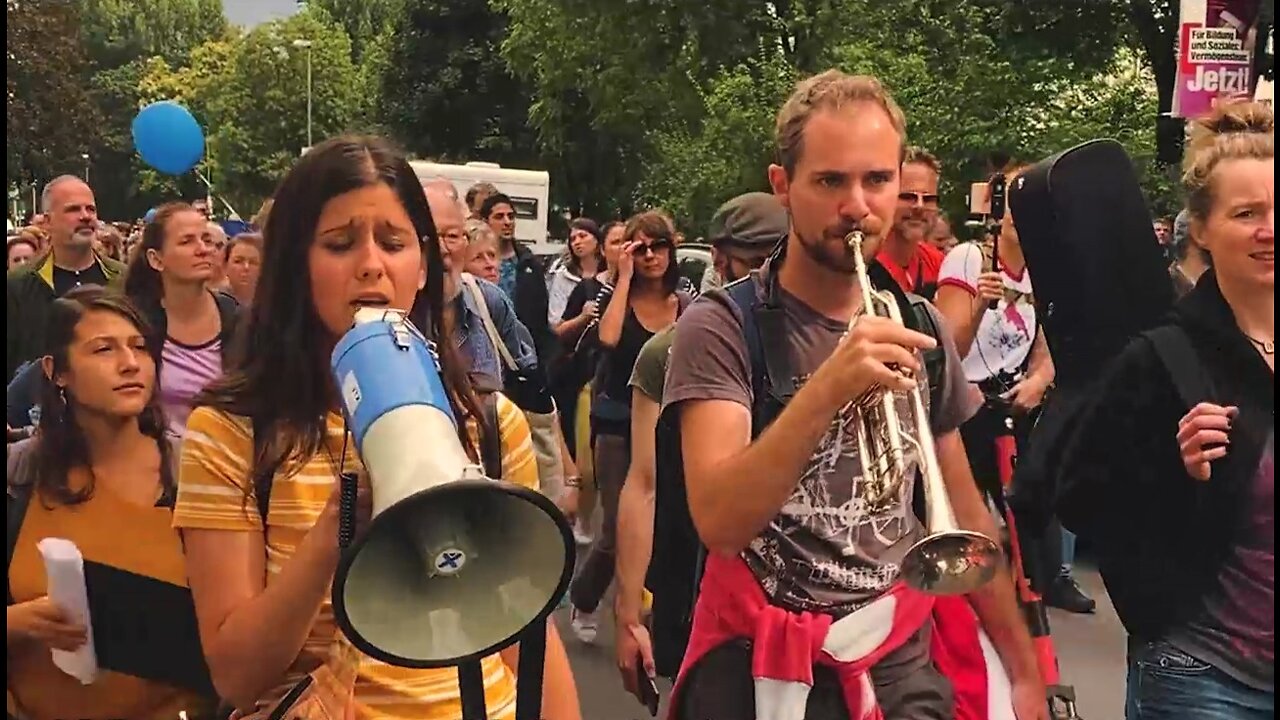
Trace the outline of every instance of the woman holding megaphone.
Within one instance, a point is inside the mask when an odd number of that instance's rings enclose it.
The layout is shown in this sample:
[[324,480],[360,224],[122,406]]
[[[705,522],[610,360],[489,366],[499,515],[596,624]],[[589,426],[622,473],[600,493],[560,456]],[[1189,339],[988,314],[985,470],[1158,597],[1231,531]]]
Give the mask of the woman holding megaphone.
[[[405,158],[376,138],[339,137],[309,150],[279,185],[267,224],[260,280],[244,333],[245,356],[198,399],[184,444],[175,525],[182,530],[203,645],[215,686],[246,717],[329,717],[455,719],[460,717],[459,672],[453,668],[411,669],[377,661],[356,651],[337,628],[329,591],[339,564],[340,474],[361,469],[340,414],[339,390],[330,373],[330,356],[362,307],[408,310],[413,324],[431,337],[442,324],[442,261],[436,233],[422,188]],[[448,342],[437,344],[440,375],[458,424],[458,440],[474,460],[484,445],[480,407],[455,348]],[[501,398],[496,411],[503,481],[536,489],[537,471],[527,423],[514,405]],[[552,626],[548,632],[542,714],[547,720],[580,720],[576,689],[562,644]],[[516,647],[481,661],[488,718],[510,720],[515,712]]]

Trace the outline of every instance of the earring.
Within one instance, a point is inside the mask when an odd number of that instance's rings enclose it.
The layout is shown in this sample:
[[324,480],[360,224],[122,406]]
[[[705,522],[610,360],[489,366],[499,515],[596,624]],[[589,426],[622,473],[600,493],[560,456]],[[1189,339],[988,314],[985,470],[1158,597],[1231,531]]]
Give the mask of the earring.
[[68,403],[67,401],[66,388],[63,386],[59,386],[58,391],[59,399],[64,408],[66,407]]

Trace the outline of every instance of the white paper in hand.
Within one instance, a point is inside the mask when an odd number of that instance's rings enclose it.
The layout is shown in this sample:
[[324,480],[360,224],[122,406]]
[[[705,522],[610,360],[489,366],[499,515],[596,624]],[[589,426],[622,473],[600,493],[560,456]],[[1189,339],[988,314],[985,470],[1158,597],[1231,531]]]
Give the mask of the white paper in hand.
[[98,669],[92,631],[82,555],[76,545],[68,540],[57,538],[47,538],[40,541],[37,546],[44,560],[48,584],[48,595],[51,601],[63,610],[71,620],[85,626],[87,633],[87,641],[80,649],[73,652],[51,650],[53,663],[61,670],[86,685],[91,684],[96,677]]

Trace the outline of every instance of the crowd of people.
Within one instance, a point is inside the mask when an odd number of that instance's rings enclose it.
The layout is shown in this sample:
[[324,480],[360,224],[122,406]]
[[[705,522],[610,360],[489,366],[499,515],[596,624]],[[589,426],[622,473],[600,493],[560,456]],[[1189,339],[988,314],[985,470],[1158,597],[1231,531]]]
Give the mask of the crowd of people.
[[[1055,386],[1055,367],[1012,210],[962,244],[940,210],[941,163],[926,150],[908,145],[905,115],[877,80],[832,70],[802,81],[778,113],[769,190],[727,199],[705,232],[715,258],[700,293],[678,273],[676,225],[656,208],[617,221],[572,220],[564,256],[549,268],[515,237],[515,203],[495,187],[417,179],[403,154],[379,137],[340,136],[312,147],[286,175],[250,231],[229,238],[203,203],[167,202],[133,225],[101,223],[90,185],[71,175],[45,185],[39,214],[9,239],[7,284],[8,714],[26,720],[78,718],[462,718],[458,671],[396,667],[363,655],[338,630],[329,594],[339,555],[340,475],[363,468],[339,411],[328,356],[361,307],[401,308],[433,341],[463,447],[478,464],[490,443],[500,459],[488,474],[548,494],[573,522],[582,553],[566,598],[574,643],[598,643],[601,620],[612,616],[621,685],[644,702],[649,678],[672,678],[672,720],[1050,718],[1044,669],[1006,565],[968,596],[935,598],[904,582],[902,564],[929,530],[916,483],[885,484],[862,455],[864,398],[887,392],[908,438],[923,424],[934,447],[906,447],[903,474],[934,464],[959,527],[1000,540],[1006,489],[996,445],[1010,435],[1023,451]],[[1185,162],[1186,211],[1153,226],[1180,300],[1170,322],[1190,339],[1179,361],[1207,383],[1190,399],[1153,346],[1136,341],[1099,374],[1101,388],[1062,453],[1060,501],[1025,562],[1050,568],[1037,583],[1048,604],[1083,614],[1096,608],[1072,578],[1075,531],[1091,546],[1130,640],[1129,720],[1273,717],[1274,120],[1267,106],[1229,102],[1194,124]],[[52,536],[72,540],[83,553],[94,628],[50,601],[39,542]],[[556,626],[548,623],[541,718],[582,720],[574,674]],[[514,645],[481,662],[489,717],[514,718],[520,648]],[[62,672],[49,650],[73,651],[92,641],[100,672],[86,685]],[[863,307],[862,276],[904,313],[898,323]],[[658,621],[684,595],[689,602],[674,630]],[[1029,167],[1015,162],[997,171],[1011,186]],[[368,521],[369,478],[362,475],[360,521]],[[856,231],[868,242],[858,258],[846,238]]]

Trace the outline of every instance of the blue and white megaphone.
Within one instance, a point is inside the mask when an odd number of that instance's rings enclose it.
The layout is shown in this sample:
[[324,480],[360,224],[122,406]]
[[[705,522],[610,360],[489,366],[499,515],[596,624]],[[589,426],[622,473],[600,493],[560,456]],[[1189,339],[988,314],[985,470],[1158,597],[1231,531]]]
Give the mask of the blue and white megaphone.
[[335,575],[332,598],[337,623],[356,647],[371,657],[395,665],[415,668],[454,666],[488,655],[514,642],[524,628],[545,618],[563,595],[573,569],[574,540],[567,519],[546,496],[524,487],[491,479],[466,454],[456,433],[456,421],[430,345],[400,311],[363,308],[332,354],[331,368],[341,394],[344,416],[369,477],[373,503],[371,524],[344,552]]

